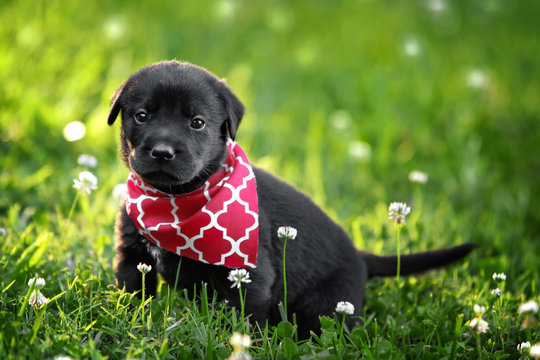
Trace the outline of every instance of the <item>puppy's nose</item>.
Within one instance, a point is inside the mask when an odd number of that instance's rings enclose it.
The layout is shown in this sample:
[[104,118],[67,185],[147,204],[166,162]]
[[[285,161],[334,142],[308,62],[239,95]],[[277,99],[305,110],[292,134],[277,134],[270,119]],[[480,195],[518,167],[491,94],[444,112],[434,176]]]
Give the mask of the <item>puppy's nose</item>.
[[175,152],[173,148],[171,146],[163,144],[157,144],[150,152],[150,154],[153,159],[160,160],[168,160],[166,161],[173,160],[175,157]]

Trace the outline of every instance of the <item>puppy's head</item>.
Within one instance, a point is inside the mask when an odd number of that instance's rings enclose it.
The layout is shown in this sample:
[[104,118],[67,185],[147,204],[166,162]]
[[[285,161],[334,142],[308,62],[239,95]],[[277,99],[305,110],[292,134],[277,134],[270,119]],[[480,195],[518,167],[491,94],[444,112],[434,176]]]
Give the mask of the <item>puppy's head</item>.
[[129,78],[113,95],[112,104],[107,124],[112,125],[120,112],[122,116],[121,147],[124,160],[130,169],[148,183],[164,191],[177,192],[189,191],[201,185],[211,175],[218,170],[225,156],[226,143],[228,135],[234,139],[238,125],[244,114],[244,107],[224,82],[200,67],[175,61],[169,61],[153,64],[143,68]]

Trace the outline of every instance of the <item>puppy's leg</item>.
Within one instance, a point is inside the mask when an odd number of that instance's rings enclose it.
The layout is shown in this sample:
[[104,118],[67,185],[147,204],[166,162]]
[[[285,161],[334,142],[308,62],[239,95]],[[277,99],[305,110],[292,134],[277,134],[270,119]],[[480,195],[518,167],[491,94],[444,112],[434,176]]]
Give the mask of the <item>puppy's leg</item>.
[[319,315],[324,315],[332,317],[338,302],[343,301],[351,303],[354,307],[354,315],[346,315],[346,323],[350,330],[361,321],[356,317],[362,314],[365,286],[367,279],[367,273],[365,265],[360,259],[356,264],[348,264],[340,269],[333,272],[319,283],[317,287],[306,291],[302,295],[297,297],[290,308],[290,313],[296,313],[296,318],[298,326],[298,333],[301,338],[308,338],[311,330],[316,333],[320,333],[320,324]]
[[[117,231],[116,262],[117,260],[116,275],[119,288],[125,287],[126,291],[131,292],[142,290],[142,274],[137,268],[138,263],[144,263],[152,266],[152,270],[145,275],[145,294],[149,296],[155,296],[157,283],[157,272],[155,260],[149,253],[145,244],[141,241],[141,237],[138,233],[136,227],[123,208],[117,219]],[[137,296],[141,296],[140,292]]]

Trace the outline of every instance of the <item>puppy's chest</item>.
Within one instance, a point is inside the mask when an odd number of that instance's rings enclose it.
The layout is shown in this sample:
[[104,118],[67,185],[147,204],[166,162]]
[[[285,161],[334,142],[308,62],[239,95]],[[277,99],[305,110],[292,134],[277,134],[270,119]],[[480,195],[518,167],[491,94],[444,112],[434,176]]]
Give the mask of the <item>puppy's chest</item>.
[[153,257],[156,262],[156,265],[159,270],[160,268],[162,263],[162,259],[165,251],[145,238],[141,236],[141,240],[144,244],[148,253]]

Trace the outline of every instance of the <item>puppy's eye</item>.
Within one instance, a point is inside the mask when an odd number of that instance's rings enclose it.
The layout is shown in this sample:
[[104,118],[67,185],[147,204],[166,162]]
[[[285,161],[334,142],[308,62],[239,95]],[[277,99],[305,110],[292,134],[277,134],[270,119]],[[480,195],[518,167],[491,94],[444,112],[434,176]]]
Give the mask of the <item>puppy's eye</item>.
[[191,128],[195,129],[196,130],[200,130],[204,128],[205,126],[205,121],[199,117],[193,118],[190,124]]
[[145,122],[148,118],[148,114],[144,111],[138,111],[134,116],[135,121],[140,124],[141,123]]

